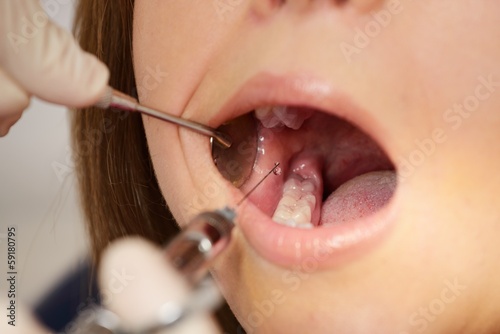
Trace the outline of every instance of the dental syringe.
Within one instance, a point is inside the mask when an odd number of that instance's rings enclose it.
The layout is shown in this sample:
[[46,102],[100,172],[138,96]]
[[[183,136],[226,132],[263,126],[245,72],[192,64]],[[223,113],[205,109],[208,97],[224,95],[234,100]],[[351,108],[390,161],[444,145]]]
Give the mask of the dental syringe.
[[209,267],[214,261],[230,244],[232,232],[235,226],[236,210],[260,185],[271,173],[280,174],[279,167],[280,163],[276,162],[274,166],[236,205],[234,209],[228,207],[218,210],[202,212],[192,219],[185,229],[170,242],[165,249],[165,254],[168,260],[193,287],[193,293],[185,304],[173,306],[166,300],[166,309],[159,310],[158,322],[139,330],[131,330],[124,327],[122,319],[112,312],[102,307],[96,309],[93,321],[89,323],[83,323],[81,327],[76,325],[78,334],[86,333],[99,334],[147,334],[170,328],[192,314],[213,310],[219,304],[220,294],[211,279],[207,280]]
[[[166,254],[173,266],[177,268],[186,279],[193,284],[199,282],[207,273],[209,267],[218,255],[229,245],[231,237],[231,233],[235,225],[234,220],[236,217],[236,210],[225,206],[225,209],[203,212],[195,217],[182,232],[169,243],[166,248]],[[246,200],[255,189],[272,173],[277,171],[280,163],[276,162],[273,168],[236,204],[236,208]]]

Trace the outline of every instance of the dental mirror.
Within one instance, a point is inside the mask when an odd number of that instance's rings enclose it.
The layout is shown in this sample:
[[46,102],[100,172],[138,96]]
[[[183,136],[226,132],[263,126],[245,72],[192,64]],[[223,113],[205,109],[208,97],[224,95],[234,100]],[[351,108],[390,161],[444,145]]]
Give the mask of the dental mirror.
[[232,140],[232,145],[228,148],[224,147],[215,140],[211,139],[212,155],[214,162],[222,176],[231,182],[237,188],[241,187],[251,176],[256,158],[258,145],[257,138],[256,120],[252,114],[246,114],[224,124],[216,129],[221,132],[228,135]]

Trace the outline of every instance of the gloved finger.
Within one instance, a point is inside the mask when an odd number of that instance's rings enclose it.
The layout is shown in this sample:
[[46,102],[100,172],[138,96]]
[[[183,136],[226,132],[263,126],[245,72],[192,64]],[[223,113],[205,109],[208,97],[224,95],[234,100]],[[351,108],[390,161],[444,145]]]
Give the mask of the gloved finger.
[[[50,332],[39,324],[31,313],[29,309],[19,304],[18,300],[13,308],[12,305],[11,301],[0,295],[0,308],[3,310],[7,310],[7,317],[2,316],[2,320],[0,323],[0,333],[5,334],[24,334],[28,333],[33,334],[50,334]],[[10,306],[11,310],[8,310]],[[14,311],[11,309],[14,308]]]
[[[128,238],[114,243],[105,253],[100,267],[99,280],[103,301],[106,307],[120,317],[126,326],[138,329],[156,323],[159,312],[167,302],[171,305],[182,305],[190,295],[190,288],[176,270],[168,264],[162,251],[143,239],[135,238]],[[178,334],[185,333],[205,333],[209,334],[220,333],[220,331],[210,316],[200,314],[183,320],[166,333]]]
[[21,116],[23,111],[29,106],[30,99],[27,93],[19,87],[19,85],[15,82],[0,68],[0,136],[5,136],[8,132],[11,126],[18,121]]
[[3,37],[0,43],[0,66],[29,93],[47,101],[74,107],[80,107],[92,104],[97,101],[105,89],[109,78],[109,72],[105,65],[94,56],[83,52],[70,33],[54,24],[36,0],[1,0],[0,5],[0,12],[2,16],[0,23],[0,33]]

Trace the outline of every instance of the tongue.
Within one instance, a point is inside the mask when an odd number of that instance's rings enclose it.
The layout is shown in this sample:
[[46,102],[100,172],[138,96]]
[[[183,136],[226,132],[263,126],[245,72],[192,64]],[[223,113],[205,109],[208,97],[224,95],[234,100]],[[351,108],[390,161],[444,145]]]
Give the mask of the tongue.
[[321,213],[320,225],[328,225],[345,223],[357,220],[373,213],[382,207],[389,201],[393,194],[396,187],[396,175],[394,171],[375,171],[358,176],[350,180],[342,185],[326,198],[322,206]]

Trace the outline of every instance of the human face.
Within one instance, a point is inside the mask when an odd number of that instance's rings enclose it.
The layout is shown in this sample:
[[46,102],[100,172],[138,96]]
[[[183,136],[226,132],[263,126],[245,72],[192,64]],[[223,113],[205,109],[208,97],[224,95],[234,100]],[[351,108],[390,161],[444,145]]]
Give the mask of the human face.
[[[239,210],[233,245],[212,270],[234,312],[247,332],[272,333],[425,333],[492,332],[498,325],[500,290],[496,288],[499,269],[500,199],[494,195],[500,187],[500,150],[496,144],[500,137],[500,42],[500,2],[484,0],[366,1],[247,0],[180,1],[136,0],[134,34],[135,73],[141,100],[150,106],[215,127],[255,108],[270,106],[292,106],[283,115],[296,121],[312,113],[298,130],[268,125],[259,125],[260,148],[253,176],[238,190],[220,175],[212,160],[207,138],[145,116],[144,125],[157,178],[169,207],[182,228],[198,211],[231,206],[279,160],[284,173],[269,177]],[[306,217],[323,226],[300,228],[277,224],[270,219],[283,194],[284,182],[310,182],[292,196],[306,198]]]

